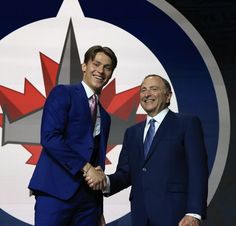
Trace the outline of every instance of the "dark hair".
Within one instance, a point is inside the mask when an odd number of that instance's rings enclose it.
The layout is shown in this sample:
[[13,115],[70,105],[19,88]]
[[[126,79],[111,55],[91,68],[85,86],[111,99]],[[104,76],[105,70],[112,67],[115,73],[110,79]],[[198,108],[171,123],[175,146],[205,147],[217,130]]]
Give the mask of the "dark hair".
[[95,45],[95,46],[90,47],[86,52],[84,56],[84,63],[87,64],[89,60],[94,60],[95,57],[97,53],[102,52],[106,55],[111,58],[112,62],[112,71],[116,68],[117,64],[117,58],[114,52],[108,47],[103,47],[99,45]]

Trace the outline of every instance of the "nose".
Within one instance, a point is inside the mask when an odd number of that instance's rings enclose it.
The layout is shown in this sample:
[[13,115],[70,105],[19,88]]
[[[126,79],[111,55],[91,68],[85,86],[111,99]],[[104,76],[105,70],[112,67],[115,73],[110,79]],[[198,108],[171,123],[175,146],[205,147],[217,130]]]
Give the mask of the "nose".
[[146,91],[145,89],[144,96],[147,97],[151,95],[151,90],[147,89]]
[[104,68],[103,65],[99,65],[96,70],[101,74],[104,72]]

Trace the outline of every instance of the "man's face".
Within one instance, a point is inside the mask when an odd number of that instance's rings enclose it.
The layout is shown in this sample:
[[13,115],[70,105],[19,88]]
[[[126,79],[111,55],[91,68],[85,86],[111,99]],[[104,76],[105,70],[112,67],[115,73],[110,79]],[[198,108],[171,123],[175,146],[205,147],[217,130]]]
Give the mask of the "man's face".
[[82,66],[83,75],[83,80],[95,93],[99,93],[102,89],[108,82],[111,77],[113,72],[112,69],[112,63],[111,58],[102,52],[98,52],[95,57],[94,60],[89,60],[87,64],[83,63]]
[[164,83],[161,78],[157,77],[147,77],[143,82],[141,86],[140,93],[140,103],[143,108],[147,113],[148,115],[152,117],[159,113],[161,111],[166,107],[166,104],[170,102],[171,95],[170,91],[169,93],[165,87]]

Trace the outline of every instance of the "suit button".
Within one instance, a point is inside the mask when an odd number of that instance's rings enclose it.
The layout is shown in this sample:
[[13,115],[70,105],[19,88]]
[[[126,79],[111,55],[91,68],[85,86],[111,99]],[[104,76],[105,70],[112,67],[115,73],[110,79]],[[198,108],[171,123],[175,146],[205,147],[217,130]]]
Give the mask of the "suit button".
[[147,171],[147,168],[144,167],[143,169],[142,167],[142,171],[145,172]]

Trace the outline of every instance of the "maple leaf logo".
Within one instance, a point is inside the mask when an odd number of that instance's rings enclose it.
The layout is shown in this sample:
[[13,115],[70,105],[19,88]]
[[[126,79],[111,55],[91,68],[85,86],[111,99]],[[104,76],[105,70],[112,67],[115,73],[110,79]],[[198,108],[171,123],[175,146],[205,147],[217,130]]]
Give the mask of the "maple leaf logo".
[[[24,94],[0,85],[0,104],[3,110],[3,114],[0,114],[0,125],[3,129],[2,141],[2,145],[9,143],[20,143],[27,151],[31,153],[31,156],[26,163],[29,164],[35,165],[39,158],[42,148],[39,141],[40,122],[43,106],[52,88],[56,85],[62,83],[70,84],[80,82],[82,78],[81,64],[75,38],[72,22],[70,21],[67,33],[61,60],[59,64],[42,53],[39,54],[40,58],[46,97],[38,90],[25,78]],[[130,89],[120,93],[116,94],[116,82],[114,78],[103,90],[100,97],[100,101],[101,103],[111,116],[112,121],[110,137],[108,143],[107,152],[111,151],[116,145],[121,144],[125,128],[143,119],[144,115],[137,116],[136,113],[139,103],[139,86]],[[106,159],[106,164],[110,164],[110,160]],[[71,56],[69,59],[64,56]]]

